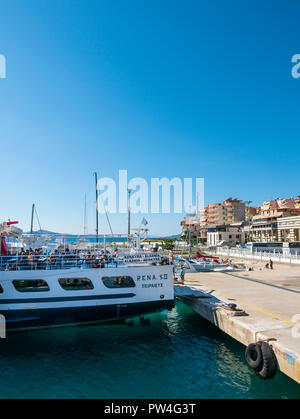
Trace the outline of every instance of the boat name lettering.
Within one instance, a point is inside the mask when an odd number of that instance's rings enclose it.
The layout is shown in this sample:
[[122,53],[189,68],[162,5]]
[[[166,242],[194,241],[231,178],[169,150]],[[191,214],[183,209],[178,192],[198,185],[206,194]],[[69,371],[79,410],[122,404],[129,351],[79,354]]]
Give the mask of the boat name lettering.
[[159,288],[163,287],[163,283],[158,283],[152,284],[146,283],[148,284],[142,284],[142,288]]
[[124,258],[124,262],[127,263],[155,263],[153,262],[158,263],[162,260],[161,259],[160,255],[156,254],[138,254],[136,255],[125,255]]
[[158,276],[154,275],[141,275],[137,276],[137,281],[147,281],[164,280],[168,280],[168,274],[161,274]]

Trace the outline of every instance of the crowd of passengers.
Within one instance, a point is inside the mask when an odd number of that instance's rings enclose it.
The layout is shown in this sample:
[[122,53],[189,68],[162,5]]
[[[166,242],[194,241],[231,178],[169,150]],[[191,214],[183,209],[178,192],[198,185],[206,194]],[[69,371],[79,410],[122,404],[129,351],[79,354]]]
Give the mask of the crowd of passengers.
[[18,253],[7,258],[1,263],[1,269],[16,270],[27,270],[56,269],[68,266],[80,266],[84,264],[91,268],[104,268],[106,264],[113,263],[117,264],[116,260],[118,257],[118,251],[116,248],[112,253],[105,249],[96,254],[89,251],[84,253],[80,250],[77,249],[72,252],[67,248],[60,250],[57,249],[49,254],[44,254],[43,249],[41,248],[33,250],[31,247],[28,251],[23,249]]

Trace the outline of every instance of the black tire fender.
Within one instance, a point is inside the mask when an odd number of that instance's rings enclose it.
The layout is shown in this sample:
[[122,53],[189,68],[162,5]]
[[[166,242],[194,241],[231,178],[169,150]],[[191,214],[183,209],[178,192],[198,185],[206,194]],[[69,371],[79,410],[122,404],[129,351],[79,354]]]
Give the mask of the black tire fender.
[[255,370],[256,372],[260,372],[263,368],[263,358],[261,346],[259,343],[251,343],[246,349],[245,354],[246,360],[249,366]]
[[266,342],[260,342],[259,345],[261,347],[261,351],[263,360],[263,365],[262,369],[258,371],[256,369],[256,373],[260,378],[265,379],[271,379],[275,377],[278,368],[278,364],[276,356],[271,346]]

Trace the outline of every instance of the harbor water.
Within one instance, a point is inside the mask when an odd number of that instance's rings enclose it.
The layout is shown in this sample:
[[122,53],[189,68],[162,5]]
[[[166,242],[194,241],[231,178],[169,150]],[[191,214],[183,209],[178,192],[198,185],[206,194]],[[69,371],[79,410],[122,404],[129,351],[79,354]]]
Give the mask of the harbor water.
[[165,312],[148,316],[150,324],[141,325],[137,318],[124,324],[117,324],[51,329],[7,335],[7,339],[0,341],[0,359],[1,369],[0,382],[2,398],[192,398],[300,398],[300,386],[279,372],[273,381],[261,381],[246,364],[244,358],[244,347],[221,332],[200,317],[182,303],[178,303],[172,312]]

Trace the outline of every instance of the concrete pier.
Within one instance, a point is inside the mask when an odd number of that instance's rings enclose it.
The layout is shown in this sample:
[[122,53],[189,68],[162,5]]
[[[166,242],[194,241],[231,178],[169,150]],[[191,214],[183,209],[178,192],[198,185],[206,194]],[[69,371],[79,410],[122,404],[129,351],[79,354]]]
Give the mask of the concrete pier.
[[[251,343],[268,339],[276,355],[280,370],[294,380],[300,384],[300,269],[292,266],[275,265],[273,270],[266,269],[263,265],[255,262],[254,271],[218,273],[214,272],[190,274],[186,275],[185,286],[175,286],[175,292],[178,298],[195,310],[198,314],[238,341],[247,346]],[[229,308],[228,304],[237,304],[238,311],[234,311]]]

